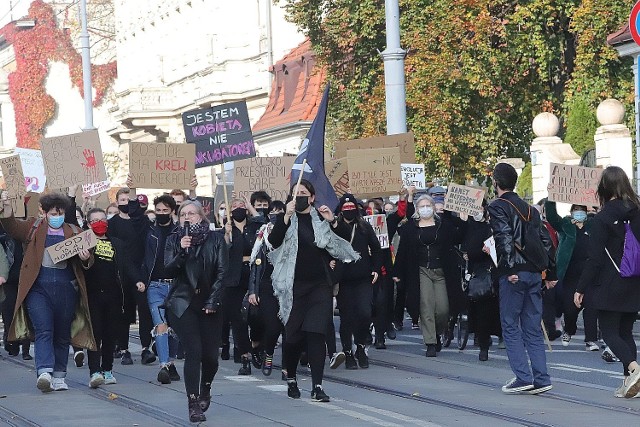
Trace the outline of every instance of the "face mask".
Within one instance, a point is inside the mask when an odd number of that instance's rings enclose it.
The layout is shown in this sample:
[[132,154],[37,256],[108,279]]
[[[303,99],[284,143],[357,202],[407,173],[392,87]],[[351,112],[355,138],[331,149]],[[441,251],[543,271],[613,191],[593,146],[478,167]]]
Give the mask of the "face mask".
[[82,218],[77,218],[77,221],[80,228],[82,228],[84,224],[84,222]]
[[90,224],[90,226],[93,232],[99,237],[104,236],[106,233],[108,228],[108,224],[106,220],[101,220],[94,223]]
[[274,224],[278,221],[277,220],[279,214],[273,213],[274,214],[269,214],[269,221],[273,224]]
[[170,223],[171,219],[171,214],[156,214],[156,223],[160,225],[166,225]]
[[584,211],[575,211],[573,212],[572,213],[572,218],[576,221],[580,222],[584,222],[587,218],[587,213]]
[[258,208],[257,211],[262,217],[267,218],[268,218],[269,212],[270,210],[267,208]]
[[115,215],[113,214],[108,214],[107,216],[107,220],[108,220],[112,219]]
[[357,216],[357,210],[355,209],[350,209],[352,210],[348,210],[342,211],[342,215],[345,220],[350,221],[354,221]]
[[226,216],[226,210],[224,209],[220,209],[218,213],[220,218],[222,219],[223,218]]
[[233,220],[237,222],[241,222],[245,220],[247,215],[246,209],[244,208],[237,208],[233,210],[232,211],[231,215],[233,219]]
[[118,205],[119,210],[124,214],[128,214],[129,212],[129,205],[127,204],[123,204],[125,205]]
[[51,228],[55,229],[59,229],[63,224],[65,219],[64,215],[47,215],[48,222]]
[[478,215],[474,215],[472,218],[477,222],[481,222],[484,218],[484,213],[479,213]]
[[434,213],[434,209],[431,207],[427,207],[423,206],[423,207],[418,208],[418,213],[421,218],[426,219],[433,217]]
[[298,212],[302,212],[304,211],[310,206],[309,201],[309,196],[296,196],[295,205],[295,210]]

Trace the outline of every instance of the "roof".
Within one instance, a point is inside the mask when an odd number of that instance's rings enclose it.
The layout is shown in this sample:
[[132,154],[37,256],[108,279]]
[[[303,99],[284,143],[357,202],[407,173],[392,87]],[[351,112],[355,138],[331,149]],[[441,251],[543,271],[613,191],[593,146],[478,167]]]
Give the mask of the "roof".
[[626,44],[633,41],[633,39],[631,35],[629,23],[628,22],[615,32],[608,35],[607,38],[607,44],[612,47],[615,47],[621,45]]
[[268,104],[263,115],[252,128],[253,132],[274,128],[293,123],[312,121],[316,116],[322,96],[326,71],[316,63],[316,55],[312,48],[311,42],[307,39],[291,51],[275,64],[270,71],[274,74],[273,82]]

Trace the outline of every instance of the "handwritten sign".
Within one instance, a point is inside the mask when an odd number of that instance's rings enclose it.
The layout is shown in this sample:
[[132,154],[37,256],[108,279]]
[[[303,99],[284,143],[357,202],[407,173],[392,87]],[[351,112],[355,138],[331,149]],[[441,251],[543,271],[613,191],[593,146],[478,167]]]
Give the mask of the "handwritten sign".
[[480,214],[483,212],[482,204],[484,197],[484,190],[452,183],[448,185],[448,190],[445,199],[444,209],[455,212],[472,216]]
[[484,241],[484,245],[489,249],[489,254],[493,262],[496,267],[498,266],[497,261],[497,253],[495,240],[494,236],[491,236],[491,237]]
[[107,191],[111,188],[110,185],[110,180],[100,182],[91,184],[86,184],[82,186],[83,190],[83,197],[91,197]]
[[26,189],[24,176],[21,161],[19,155],[15,155],[0,159],[0,165],[4,179],[8,195],[9,200],[11,204],[13,212],[16,217],[25,217],[26,213],[25,202]]
[[92,230],[87,230],[61,242],[47,248],[46,249],[54,264],[68,259],[76,255],[83,250],[91,249],[97,245],[97,239]]
[[134,188],[165,189],[182,189],[189,188],[191,180],[195,172],[195,144],[147,143],[132,143],[130,144],[129,165],[129,171],[132,177]]
[[27,191],[31,192],[40,193],[44,191],[46,183],[46,177],[44,164],[41,151],[16,147],[14,152],[19,155],[22,165]]
[[88,184],[107,180],[107,176],[99,136],[97,130],[93,130],[74,134],[42,139],[41,143],[42,153],[47,179],[47,186],[51,189],[62,189],[73,185]]
[[246,101],[225,104],[210,108],[189,111],[182,114],[183,125],[187,142],[196,144],[196,168],[204,167],[221,164],[225,162],[250,158],[256,156],[255,147],[251,130]]
[[405,187],[415,186],[416,189],[425,189],[425,181],[426,181],[424,164],[410,164],[402,163],[401,166],[401,172],[403,183]]
[[37,217],[40,213],[40,206],[39,201],[41,194],[33,192],[29,192],[25,195],[26,207],[26,217]]
[[399,147],[400,151],[400,157],[401,163],[416,163],[415,152],[415,142],[413,132],[408,133],[400,134],[367,138],[345,141],[339,141],[335,143],[335,149],[334,158],[339,159],[347,156],[347,150],[358,149],[367,149],[388,148]]
[[600,206],[596,193],[597,187],[604,169],[551,163],[550,168],[550,182],[548,186],[548,200],[557,202],[590,206]]
[[402,181],[400,173],[400,149],[397,147],[389,148],[348,150],[347,155],[347,159],[349,175],[349,186],[354,195],[361,197],[373,195],[381,197],[396,194],[402,186]]
[[341,159],[332,160],[325,162],[325,173],[337,196],[340,197],[349,191],[349,174],[347,168],[347,158],[339,158]]
[[251,193],[258,191],[265,191],[275,200],[285,201],[289,193],[290,185],[290,174],[296,157],[288,157],[256,157],[234,162],[234,189],[238,197],[250,197]]
[[387,220],[385,215],[372,215],[368,216],[363,217],[373,228],[380,243],[382,249],[386,249],[390,247],[389,234],[388,236]]

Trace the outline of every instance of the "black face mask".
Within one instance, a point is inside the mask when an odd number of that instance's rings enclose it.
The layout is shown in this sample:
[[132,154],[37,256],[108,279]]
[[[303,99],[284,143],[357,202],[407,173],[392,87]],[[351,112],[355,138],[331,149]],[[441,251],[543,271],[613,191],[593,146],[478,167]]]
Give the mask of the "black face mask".
[[302,212],[308,208],[310,206],[309,201],[309,196],[296,196],[295,205],[295,210],[298,212]]
[[352,210],[348,210],[342,211],[342,215],[344,219],[348,221],[352,221],[356,219],[357,215],[357,210],[355,209],[350,209]]
[[231,215],[234,221],[239,222],[241,222],[245,220],[247,215],[246,209],[242,208],[237,208],[233,210],[232,209]]
[[273,224],[275,224],[277,222],[278,216],[280,214],[275,214],[275,213],[273,214],[269,214],[269,221]]
[[123,205],[118,205],[119,210],[124,214],[128,214],[129,212],[129,207],[128,203]]
[[171,214],[156,214],[156,223],[162,226],[166,226],[166,225],[170,224],[171,220]]
[[269,214],[270,210],[267,208],[258,208],[257,211],[261,216],[265,218],[269,218]]

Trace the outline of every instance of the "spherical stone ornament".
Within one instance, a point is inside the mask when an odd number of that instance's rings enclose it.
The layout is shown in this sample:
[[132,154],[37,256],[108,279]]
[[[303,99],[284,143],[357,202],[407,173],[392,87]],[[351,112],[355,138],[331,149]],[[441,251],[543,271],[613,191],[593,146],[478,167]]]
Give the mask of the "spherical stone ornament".
[[611,125],[622,124],[624,120],[625,108],[623,104],[619,101],[615,99],[607,99],[600,103],[597,109],[597,118],[599,122],[602,126]]
[[534,119],[532,123],[532,127],[534,134],[538,137],[552,137],[557,136],[559,131],[560,125],[558,118],[553,114],[548,112],[544,112],[537,115]]

